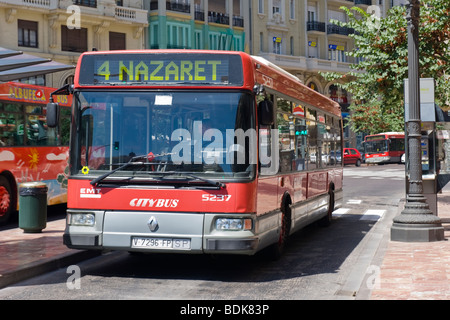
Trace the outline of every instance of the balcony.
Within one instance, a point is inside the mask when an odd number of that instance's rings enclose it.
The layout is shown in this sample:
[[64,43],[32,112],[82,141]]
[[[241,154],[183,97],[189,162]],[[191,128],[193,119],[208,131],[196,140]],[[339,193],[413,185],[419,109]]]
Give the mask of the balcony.
[[370,0],[355,0],[355,5],[368,5],[368,6],[372,5],[372,1]]
[[174,2],[166,2],[166,10],[179,12],[186,13],[190,13],[190,4],[186,4]]
[[73,0],[73,4],[83,6],[96,8],[97,6],[97,0]]
[[205,15],[204,11],[199,9],[195,9],[194,15],[194,19],[198,21],[204,21],[205,19]]
[[55,9],[58,7],[58,0],[0,0],[0,4],[7,4],[20,6],[24,6],[42,9],[48,9],[46,10]]
[[317,58],[309,58],[301,56],[293,56],[273,53],[259,52],[258,55],[273,63],[282,68],[288,70],[300,70],[312,72],[332,72],[347,73],[351,71],[356,71],[350,68],[351,63],[326,60],[321,59]]
[[222,13],[213,12],[209,11],[208,14],[208,22],[210,22],[220,24],[229,25],[229,15]]
[[261,52],[259,52],[258,55],[273,63],[282,68],[287,69],[306,70],[307,68],[306,59],[307,61],[306,57],[298,56],[293,56],[280,54]]
[[233,26],[238,27],[244,27],[244,18],[240,16],[233,16]]
[[115,18],[121,20],[125,20],[130,22],[146,24],[148,23],[147,16],[148,13],[147,10],[132,8],[116,6],[115,9]]
[[347,36],[354,33],[354,29],[346,27],[342,27],[334,24],[328,24],[327,27],[327,34],[334,34]]
[[351,71],[355,71],[350,68],[351,64],[351,63],[346,62],[342,62],[331,60],[326,60],[315,58],[308,58],[306,61],[307,69],[308,71],[313,72],[330,72],[347,73]]
[[[209,13],[208,11],[208,22],[226,25],[229,25],[230,20],[229,15],[210,11]],[[234,27],[244,27],[244,18],[240,16],[233,16],[232,18],[232,22]],[[203,10],[196,8],[194,14],[194,19],[198,21],[205,21],[205,13]]]
[[312,21],[308,21],[307,24],[307,31],[314,31],[325,32],[325,23],[323,22]]
[[[147,10],[127,7],[118,6],[114,3],[110,6],[102,5],[102,1],[92,0],[77,0],[71,1],[49,0],[0,0],[0,5],[5,4],[29,7],[47,11],[50,10],[59,9],[66,10],[72,3],[80,6],[82,14],[86,14],[90,16],[96,16],[96,20],[100,16],[104,16],[113,17],[120,21],[124,21],[147,25],[148,23],[148,14]],[[101,5],[98,5],[99,1]],[[85,21],[87,20],[85,15]]]

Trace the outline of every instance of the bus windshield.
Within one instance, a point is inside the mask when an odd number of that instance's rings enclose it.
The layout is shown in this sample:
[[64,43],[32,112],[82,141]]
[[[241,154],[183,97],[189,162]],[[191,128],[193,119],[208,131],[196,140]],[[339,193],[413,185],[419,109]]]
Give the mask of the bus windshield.
[[372,140],[370,141],[366,141],[364,146],[366,155],[367,154],[372,154],[385,152],[389,151],[388,144],[388,140]]
[[253,144],[255,133],[254,99],[250,93],[238,91],[151,91],[147,90],[109,91],[95,91],[79,91],[74,93],[76,114],[72,128],[71,169],[73,175],[102,175],[109,171],[114,171],[108,176],[107,181],[128,179],[132,182],[143,180],[181,180],[194,176],[217,179],[242,178],[253,178],[255,174],[256,162],[253,155],[257,147]]

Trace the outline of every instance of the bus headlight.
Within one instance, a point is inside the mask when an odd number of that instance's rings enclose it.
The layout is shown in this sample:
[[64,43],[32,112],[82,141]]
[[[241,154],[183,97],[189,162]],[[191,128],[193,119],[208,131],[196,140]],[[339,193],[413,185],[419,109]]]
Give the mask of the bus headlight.
[[216,230],[225,230],[232,231],[247,230],[251,230],[252,228],[252,219],[244,218],[218,218],[216,221]]
[[95,215],[92,213],[69,213],[68,216],[68,223],[69,225],[82,226],[94,226],[95,222]]

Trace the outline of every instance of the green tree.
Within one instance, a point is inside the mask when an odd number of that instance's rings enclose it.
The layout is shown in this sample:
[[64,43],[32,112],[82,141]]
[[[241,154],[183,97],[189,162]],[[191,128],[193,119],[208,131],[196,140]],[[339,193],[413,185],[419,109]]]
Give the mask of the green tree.
[[[368,13],[357,7],[348,8],[341,7],[348,16],[348,22],[330,21],[335,24],[353,29],[354,33],[350,35],[355,41],[355,50],[348,52],[348,56],[354,57],[357,63],[351,65],[352,71],[346,74],[334,73],[321,73],[329,81],[334,81],[352,95],[352,102],[350,106],[352,113],[349,124],[355,132],[361,131],[371,134],[386,131],[404,131],[404,81],[408,76],[408,54],[406,8],[402,6],[397,6],[392,8],[384,18],[380,18]],[[436,82],[435,90],[436,102],[444,109],[450,109],[449,58],[450,18],[450,0],[427,0],[421,2],[419,37],[420,76],[424,78],[434,78]]]

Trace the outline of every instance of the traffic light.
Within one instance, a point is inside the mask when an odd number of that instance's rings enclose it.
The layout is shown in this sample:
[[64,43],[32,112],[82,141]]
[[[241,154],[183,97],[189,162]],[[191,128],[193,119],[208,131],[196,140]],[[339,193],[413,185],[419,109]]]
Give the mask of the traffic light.
[[295,125],[295,135],[298,136],[306,136],[307,134],[307,130],[306,125]]

